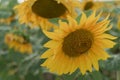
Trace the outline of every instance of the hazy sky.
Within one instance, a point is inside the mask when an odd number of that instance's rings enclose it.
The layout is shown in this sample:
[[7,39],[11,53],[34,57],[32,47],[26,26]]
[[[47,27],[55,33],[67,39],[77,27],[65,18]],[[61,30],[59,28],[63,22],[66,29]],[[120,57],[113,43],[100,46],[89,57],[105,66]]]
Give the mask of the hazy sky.
[[24,1],[25,0],[18,0],[20,3]]

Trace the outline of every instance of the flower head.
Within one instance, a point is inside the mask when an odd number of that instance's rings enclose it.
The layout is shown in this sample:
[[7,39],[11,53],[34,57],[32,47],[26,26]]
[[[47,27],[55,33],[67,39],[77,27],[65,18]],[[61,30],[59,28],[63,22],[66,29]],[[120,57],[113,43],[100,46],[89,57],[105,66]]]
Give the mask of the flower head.
[[17,35],[10,33],[11,34],[6,34],[5,38],[5,42],[9,47],[10,48],[16,49],[15,50],[20,52],[23,53],[32,53],[32,46],[27,40],[26,38],[25,40],[25,37],[18,35]]
[[103,2],[100,2],[92,0],[85,0],[87,1],[82,1],[80,4],[80,9],[83,10],[90,10],[90,9],[94,10],[99,9],[103,6]]
[[116,38],[116,37],[106,33],[105,32],[111,29],[111,26],[109,26],[109,22],[108,17],[101,21],[99,21],[99,20],[101,13],[96,16],[96,12],[92,12],[94,13],[87,18],[85,14],[83,12],[80,20],[77,24],[76,20],[75,20],[69,16],[68,17],[68,22],[59,21],[59,29],[58,29],[53,32],[44,31],[44,32],[51,40],[47,42],[44,46],[48,48],[48,50],[44,53],[42,54],[41,58],[47,58],[45,62],[41,65],[47,67],[50,71],[59,74],[73,73],[75,70],[79,68],[82,74],[84,74],[88,71],[92,72],[92,68],[99,70],[98,60],[105,60],[110,57],[105,51],[104,49],[108,48],[112,48],[115,44],[112,40]]
[[[17,11],[19,19],[20,22],[23,23],[27,24],[31,23],[33,27],[34,26],[40,26],[44,29],[49,29],[51,25],[52,26],[54,25],[52,24],[48,21],[48,19],[62,17],[66,17],[64,16],[69,15],[74,16],[76,12],[75,11],[74,12],[77,1],[67,0],[69,1],[63,0],[25,0],[24,2],[16,6],[15,9]],[[72,4],[70,5],[67,4]]]

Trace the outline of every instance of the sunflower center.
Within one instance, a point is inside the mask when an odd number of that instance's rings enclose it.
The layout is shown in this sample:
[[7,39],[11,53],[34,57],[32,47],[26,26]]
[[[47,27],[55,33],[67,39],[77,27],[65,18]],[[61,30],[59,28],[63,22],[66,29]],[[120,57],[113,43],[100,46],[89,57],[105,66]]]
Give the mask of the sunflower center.
[[32,11],[39,16],[43,17],[44,18],[54,18],[59,17],[65,14],[67,10],[67,8],[61,3],[58,4],[57,1],[53,0],[38,0],[33,4],[32,9]]
[[94,4],[92,3],[94,2],[90,1],[86,3],[84,7],[84,10],[88,10],[92,8]]
[[91,32],[87,30],[83,29],[79,29],[71,33],[64,38],[62,49],[66,55],[68,55],[70,57],[75,57],[79,56],[84,53],[85,53],[91,48],[93,41],[93,36]]

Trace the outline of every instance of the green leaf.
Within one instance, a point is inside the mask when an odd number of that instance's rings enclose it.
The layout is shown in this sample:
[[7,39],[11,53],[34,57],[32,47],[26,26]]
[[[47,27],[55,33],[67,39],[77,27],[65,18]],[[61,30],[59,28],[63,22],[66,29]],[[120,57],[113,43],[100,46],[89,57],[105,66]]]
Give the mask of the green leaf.
[[93,71],[90,75],[91,75],[93,80],[103,80],[103,77],[101,73],[97,71]]
[[0,18],[6,18],[10,17],[13,13],[14,12],[8,9],[0,9]]
[[70,74],[65,74],[61,76],[63,79],[68,80],[73,80],[80,74],[79,70],[76,70],[74,73]]
[[112,55],[114,56],[106,61],[101,61],[100,64],[101,68],[107,70],[108,70],[112,71],[117,70],[115,71],[120,70],[120,55]]

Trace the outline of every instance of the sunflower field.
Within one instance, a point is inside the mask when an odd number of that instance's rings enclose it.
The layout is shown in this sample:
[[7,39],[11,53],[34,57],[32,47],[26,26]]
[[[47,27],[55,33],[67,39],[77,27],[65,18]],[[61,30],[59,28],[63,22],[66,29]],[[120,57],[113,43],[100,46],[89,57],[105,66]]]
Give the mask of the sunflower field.
[[120,80],[120,0],[0,0],[0,80]]

